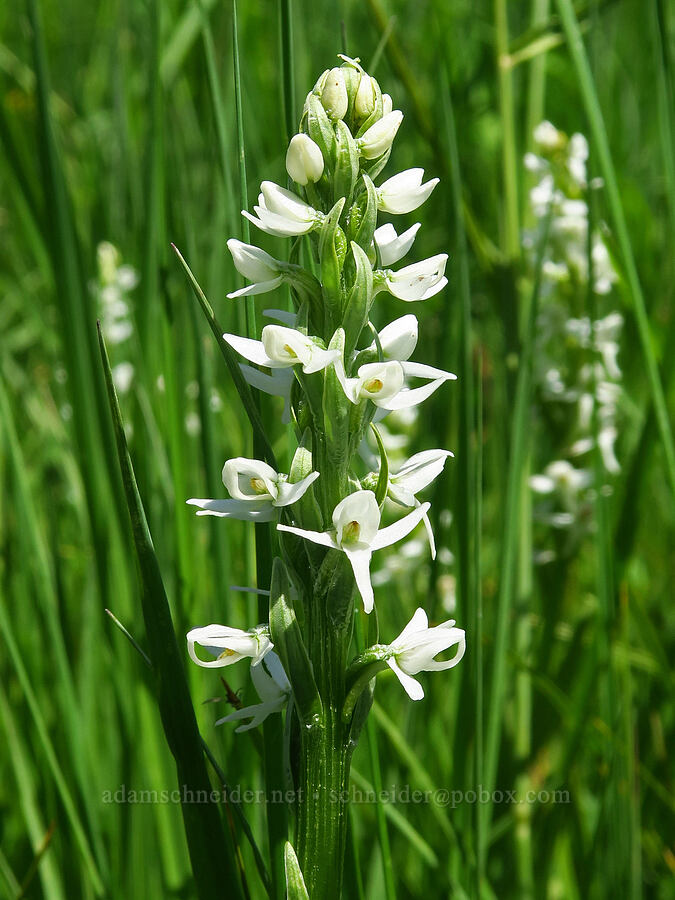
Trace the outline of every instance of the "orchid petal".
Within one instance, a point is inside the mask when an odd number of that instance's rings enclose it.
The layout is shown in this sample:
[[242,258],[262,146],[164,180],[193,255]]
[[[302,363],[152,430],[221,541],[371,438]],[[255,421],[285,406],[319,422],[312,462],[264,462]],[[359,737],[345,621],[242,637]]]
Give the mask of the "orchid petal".
[[335,540],[329,533],[306,530],[295,527],[278,524],[277,530],[288,532],[307,539],[314,543],[335,549],[340,549]]
[[279,483],[279,497],[274,505],[279,506],[286,506],[291,505],[301,498],[305,493],[313,482],[319,477],[320,472],[312,472],[300,481],[292,484],[285,482]]
[[370,576],[370,562],[372,555],[371,548],[364,548],[352,549],[347,546],[343,545],[342,549],[347,556],[352,567],[357,587],[361,596],[363,603],[363,608],[365,613],[370,613],[374,605],[374,596]]
[[230,499],[203,499],[193,498],[186,501],[188,505],[201,507],[196,516],[212,516],[226,518],[233,518],[245,521],[269,522],[277,518],[271,502],[265,501],[258,506],[254,503]]
[[436,380],[418,388],[412,389],[403,389],[393,397],[383,401],[373,400],[376,405],[391,411],[412,407],[418,405],[434,393],[447,379],[444,378]]
[[409,697],[413,700],[420,700],[424,698],[424,691],[422,685],[414,678],[403,671],[397,663],[394,657],[390,657],[386,662],[398,679]]
[[430,507],[430,503],[425,502],[403,518],[392,524],[378,531],[370,546],[372,550],[380,549],[391,545],[405,537],[412,531],[421,520]]

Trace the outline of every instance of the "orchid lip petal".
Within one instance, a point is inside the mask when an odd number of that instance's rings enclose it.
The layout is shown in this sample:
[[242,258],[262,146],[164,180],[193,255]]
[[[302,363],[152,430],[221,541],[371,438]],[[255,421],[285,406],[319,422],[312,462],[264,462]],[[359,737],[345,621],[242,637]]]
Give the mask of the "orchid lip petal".
[[374,597],[370,574],[370,561],[372,556],[371,547],[352,549],[343,546],[342,548],[346,554],[352,567],[357,587],[361,596],[363,603],[364,612],[368,614],[372,611],[374,604]]
[[416,701],[424,698],[424,691],[422,686],[417,680],[407,673],[403,671],[397,663],[393,656],[386,660],[387,664],[394,673],[410,698]]
[[403,389],[393,397],[386,400],[379,401],[373,400],[377,405],[388,410],[396,410],[413,407],[421,403],[430,396],[442,385],[448,380],[446,378],[438,379],[420,387],[412,389]]

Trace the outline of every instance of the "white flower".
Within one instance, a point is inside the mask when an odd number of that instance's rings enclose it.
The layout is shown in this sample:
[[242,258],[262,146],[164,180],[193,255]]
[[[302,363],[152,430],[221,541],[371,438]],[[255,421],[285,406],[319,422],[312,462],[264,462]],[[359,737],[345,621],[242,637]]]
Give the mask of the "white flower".
[[[216,721],[216,725],[249,718],[251,721],[237,728],[235,732],[242,732],[252,729],[260,724],[271,714],[282,711],[287,702],[291,691],[291,687],[280,660],[274,652],[270,652],[265,658],[264,664],[260,666],[251,665],[250,673],[261,703],[240,709]],[[266,666],[269,674],[265,670]]]
[[389,113],[373,124],[356,142],[361,156],[367,159],[375,159],[387,151],[391,146],[402,121],[403,115],[402,111],[396,110]]
[[222,479],[232,499],[227,500],[207,499],[188,499],[187,504],[200,507],[197,516],[207,515],[261,522],[272,521],[276,516],[276,508],[291,505],[301,498],[310,486],[319,476],[319,472],[313,472],[297,483],[289,484],[286,475],[279,474],[270,466],[262,461],[243,458],[233,458],[225,463],[222,474]]
[[[187,633],[188,651],[191,659],[201,667],[219,667],[228,666],[248,656],[252,659],[251,666],[257,666],[274,645],[270,639],[268,625],[261,625],[247,631],[217,624],[212,624],[207,626],[194,628]],[[203,660],[196,655],[195,643],[217,658],[211,660]]]
[[236,291],[227,294],[228,298],[253,295],[270,291],[279,286],[283,281],[282,264],[263,250],[235,239],[228,239],[227,244],[238,272],[254,283]]
[[306,134],[302,133],[293,136],[289,144],[286,159],[286,169],[290,177],[297,183],[304,186],[309,182],[316,182],[321,178],[324,168],[324,160],[319,146]]
[[561,143],[563,139],[562,133],[549,121],[544,121],[535,127],[533,134],[534,140],[541,148],[551,150],[557,148]]
[[[451,451],[436,449],[422,452],[414,455],[405,463],[401,466],[398,472],[389,476],[388,495],[391,499],[405,507],[417,507],[421,505],[415,495],[428,486],[442,471],[448,457],[455,456]],[[432,558],[436,556],[435,540],[428,515],[424,513],[423,520],[430,545]]]
[[378,208],[382,211],[394,214],[402,214],[410,212],[416,209],[426,201],[440,179],[434,178],[422,185],[422,179],[425,171],[421,168],[412,168],[393,176],[387,180],[377,189],[378,203]]
[[[385,359],[397,360],[401,362],[408,360],[414,351],[418,340],[418,321],[415,315],[409,314],[395,320],[383,328],[378,334],[379,340]],[[366,349],[370,352],[377,352],[377,347],[375,341]]]
[[380,512],[375,495],[372,491],[357,491],[344,499],[335,507],[332,518],[334,530],[327,532],[316,532],[278,524],[277,528],[305,538],[317,544],[345,552],[353,569],[357,587],[362,598],[365,612],[371,613],[374,603],[374,598],[369,569],[372,552],[386,547],[407,536],[420,521],[431,504],[425,503],[394,524],[380,529]]
[[329,71],[327,76],[324,82],[321,94],[321,102],[329,117],[335,120],[342,119],[347,112],[348,104],[348,96],[344,77],[341,67],[335,67]]
[[340,356],[340,350],[326,350],[320,347],[316,338],[309,337],[292,328],[276,325],[268,325],[263,328],[260,341],[226,333],[222,336],[238,353],[254,363],[270,368],[288,368],[301,363],[305,373],[310,374],[324,369]]
[[383,115],[386,115],[392,111],[393,107],[393,102],[391,96],[386,93],[382,95]]
[[[421,700],[424,696],[423,688],[413,676],[422,671],[442,671],[452,668],[462,659],[466,647],[464,630],[456,627],[453,619],[429,629],[427,616],[423,609],[418,608],[409,623],[390,646],[391,654],[386,660],[387,664],[396,675],[409,697],[414,700]],[[456,654],[449,660],[436,660],[435,658],[440,652],[457,645]]]
[[407,254],[415,240],[416,234],[420,227],[420,223],[417,223],[399,236],[392,224],[386,223],[375,230],[373,238],[376,247],[379,253],[380,262],[382,266],[390,266],[397,262]]
[[[392,360],[365,364],[359,367],[357,377],[350,378],[346,377],[342,360],[338,359],[335,364],[336,374],[349,400],[356,404],[365,399],[371,400],[375,405],[385,410],[401,409],[417,405],[430,396],[445,380],[453,380],[457,377],[451,373],[421,364]],[[405,375],[434,379],[425,385],[414,389],[405,388]]]
[[608,472],[616,475],[620,470],[620,465],[615,454],[614,444],[617,438],[617,431],[615,427],[611,426],[606,426],[600,429],[598,436],[598,446],[600,450],[604,465]]
[[384,283],[384,287],[393,295],[399,299],[410,302],[426,300],[435,295],[447,285],[447,279],[444,275],[448,254],[438,254],[438,255],[405,267],[395,272],[388,270],[382,270],[380,276]]
[[258,206],[253,207],[258,219],[243,209],[242,214],[265,233],[283,237],[308,233],[320,224],[323,220],[323,214],[310,206],[295,194],[269,181],[261,183],[261,193],[258,199]]
[[269,395],[282,397],[284,401],[284,407],[281,418],[282,424],[289,424],[291,420],[291,394],[294,377],[291,369],[272,369],[270,374],[264,373],[253,367],[242,363],[240,369],[247,383]]

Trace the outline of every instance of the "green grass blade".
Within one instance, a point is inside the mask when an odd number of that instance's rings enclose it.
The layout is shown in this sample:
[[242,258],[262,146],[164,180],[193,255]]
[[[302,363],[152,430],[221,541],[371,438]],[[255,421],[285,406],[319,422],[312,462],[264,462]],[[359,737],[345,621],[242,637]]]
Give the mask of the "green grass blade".
[[[155,674],[158,704],[167,741],[176,762],[178,781],[182,791],[211,791],[199,732],[175,635],[168,602],[126,443],[123,425],[105,345],[99,327],[99,341],[127,504],[129,512],[140,578],[142,607],[150,656]],[[226,838],[217,805],[210,803],[196,804],[182,803],[183,817],[198,897],[212,897],[213,886],[226,880],[234,897],[241,897],[242,893],[230,842]]]
[[285,139],[287,144],[296,131],[297,124],[295,110],[295,78],[292,0],[281,0],[279,8],[280,42],[282,73],[282,94],[285,128]]
[[556,0],[561,19],[576,72],[589,123],[600,172],[604,180],[612,223],[615,231],[626,278],[633,302],[633,308],[643,356],[663,448],[671,491],[675,498],[675,446],[652,338],[648,315],[634,257],[602,112],[576,15],[571,0]]
[[86,832],[52,742],[39,704],[16,642],[10,617],[4,599],[0,596],[0,632],[3,636],[8,654],[20,684],[44,754],[46,762],[62,804],[84,866],[87,877],[96,896],[104,896],[106,891],[90,847]]
[[[507,668],[506,658],[516,575],[519,526],[519,505],[523,475],[527,454],[532,367],[536,319],[541,281],[541,273],[551,217],[549,212],[538,250],[533,288],[529,304],[527,326],[521,351],[516,387],[507,478],[507,496],[504,517],[504,534],[502,546],[502,558],[493,654],[494,658],[489,699],[484,762],[485,786],[490,793],[494,789],[498,762]],[[488,803],[480,809],[485,818],[484,828],[488,826],[492,810]]]

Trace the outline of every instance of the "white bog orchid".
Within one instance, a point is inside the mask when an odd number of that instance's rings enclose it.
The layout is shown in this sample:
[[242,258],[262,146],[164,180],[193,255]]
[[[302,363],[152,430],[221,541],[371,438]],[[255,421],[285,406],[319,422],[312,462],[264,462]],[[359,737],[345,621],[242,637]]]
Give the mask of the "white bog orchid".
[[324,218],[323,214],[310,206],[295,194],[269,181],[264,181],[261,185],[261,192],[258,199],[258,205],[254,207],[257,218],[242,209],[242,214],[261,230],[269,234],[282,237],[299,235],[308,233],[321,224]]
[[421,226],[419,222],[398,236],[392,223],[387,223],[374,230],[373,241],[379,253],[381,265],[386,266],[393,265],[405,256],[413,245],[417,232]]
[[270,715],[281,711],[286,704],[291,692],[291,687],[280,660],[276,653],[271,652],[266,655],[263,665],[257,666],[252,664],[250,671],[251,677],[261,702],[238,710],[216,721],[216,725],[238,720],[251,719],[248,723],[240,726],[236,729],[237,733],[246,731],[258,726]]
[[[233,664],[244,658],[251,657],[251,666],[257,666],[274,645],[270,639],[269,626],[261,625],[247,631],[217,624],[211,624],[207,626],[193,628],[187,634],[188,653],[191,659],[200,667],[221,667]],[[204,660],[198,657],[195,650],[196,643],[217,658],[210,660]]]
[[[455,620],[449,620],[437,626],[429,628],[427,616],[423,609],[418,608],[408,624],[390,646],[391,655],[386,659],[387,664],[396,675],[411,700],[421,700],[424,696],[424,691],[421,685],[413,676],[422,671],[442,671],[454,667],[462,658],[465,652],[465,630],[455,627]],[[456,654],[449,660],[436,660],[435,658],[440,652],[457,645]]]
[[[412,456],[395,474],[389,474],[388,496],[395,502],[404,507],[417,507],[421,505],[415,495],[428,486],[443,470],[446,460],[454,455],[450,450],[436,449],[421,452]],[[428,515],[424,513],[423,519],[431,550],[432,560],[436,555],[436,549],[434,535]]]
[[276,508],[291,505],[301,498],[310,486],[319,476],[319,472],[312,472],[297,483],[289,484],[286,475],[277,473],[272,467],[262,461],[243,458],[233,458],[225,463],[222,474],[223,482],[232,499],[188,499],[187,504],[200,507],[197,516],[210,515],[219,517],[261,522],[273,521],[276,516]]
[[268,325],[263,328],[260,341],[227,333],[222,336],[238,353],[254,363],[270,368],[289,368],[297,364],[301,364],[305,373],[310,374],[324,369],[340,356],[340,350],[327,350],[322,347],[317,339],[303,334],[295,329],[278,325]]
[[423,168],[413,168],[404,171],[387,179],[377,190],[378,208],[382,211],[394,214],[403,214],[408,213],[416,209],[426,201],[440,180],[436,178],[422,184],[424,173]]
[[261,249],[234,239],[228,239],[227,244],[237,271],[254,283],[241,289],[227,294],[228,298],[232,299],[242,296],[248,296],[267,292],[273,290],[283,282],[284,276],[282,270],[283,264]]
[[[424,401],[447,380],[457,379],[454,374],[422,364],[393,360],[363,364],[358,368],[357,377],[346,377],[342,360],[338,359],[335,363],[336,374],[348,399],[355,405],[365,399],[369,399],[377,406],[386,411],[397,410],[413,407]],[[425,385],[412,389],[405,386],[405,376],[433,379]]]
[[372,491],[366,490],[350,494],[335,507],[332,517],[333,530],[326,532],[316,532],[279,524],[276,529],[297,535],[320,545],[345,552],[353,569],[356,584],[363,601],[364,612],[371,613],[374,603],[374,596],[370,576],[370,560],[374,551],[391,545],[407,536],[421,520],[431,504],[425,503],[392,525],[380,529],[380,511],[375,495]]
[[388,270],[382,270],[378,273],[380,290],[385,289],[399,299],[410,302],[427,300],[442,290],[447,284],[447,279],[444,274],[448,257],[447,253],[438,255],[405,267],[395,272]]

